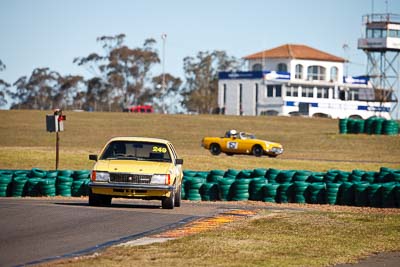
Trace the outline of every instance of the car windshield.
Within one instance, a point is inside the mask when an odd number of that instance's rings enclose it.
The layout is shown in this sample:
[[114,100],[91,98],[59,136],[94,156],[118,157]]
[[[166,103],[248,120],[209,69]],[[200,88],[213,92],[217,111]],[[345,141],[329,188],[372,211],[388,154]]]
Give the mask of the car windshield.
[[168,149],[166,144],[150,142],[121,141],[112,141],[106,148],[100,158],[100,159],[105,160],[139,160],[148,161],[167,162],[171,162],[171,157]]
[[256,138],[255,135],[250,133],[240,132],[240,138],[243,139],[254,139]]

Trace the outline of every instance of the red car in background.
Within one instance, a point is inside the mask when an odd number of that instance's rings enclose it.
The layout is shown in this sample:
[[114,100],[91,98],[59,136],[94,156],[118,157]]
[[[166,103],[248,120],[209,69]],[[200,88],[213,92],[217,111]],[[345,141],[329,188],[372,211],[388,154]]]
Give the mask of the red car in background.
[[154,111],[152,106],[150,105],[139,105],[135,106],[129,107],[127,111],[129,112],[142,113],[153,113]]

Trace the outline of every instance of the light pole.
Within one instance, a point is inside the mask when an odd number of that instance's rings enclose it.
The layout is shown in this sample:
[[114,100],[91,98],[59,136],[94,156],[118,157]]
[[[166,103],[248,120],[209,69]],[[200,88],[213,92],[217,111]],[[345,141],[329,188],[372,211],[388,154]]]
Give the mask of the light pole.
[[162,101],[163,101],[162,105],[163,109],[163,113],[165,113],[165,102],[164,104],[165,99],[164,99],[166,91],[165,73],[165,50],[167,34],[163,33],[161,36],[161,37],[163,41],[163,46],[162,51],[163,49],[162,62],[162,84],[161,88],[162,92]]

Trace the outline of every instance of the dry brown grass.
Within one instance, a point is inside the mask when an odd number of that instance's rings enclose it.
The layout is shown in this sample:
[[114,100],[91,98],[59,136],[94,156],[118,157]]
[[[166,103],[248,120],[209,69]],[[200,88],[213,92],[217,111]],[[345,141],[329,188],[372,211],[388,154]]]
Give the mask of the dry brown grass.
[[150,266],[326,266],[346,262],[355,262],[359,256],[366,256],[377,251],[400,250],[400,232],[398,228],[400,221],[399,213],[388,214],[372,211],[370,213],[346,211],[329,212],[317,211],[293,211],[263,211],[253,219],[235,221],[217,229],[160,244],[155,244],[143,246],[134,246],[112,247],[98,254],[76,259],[64,260],[60,262],[52,262],[49,266]]
[[[86,158],[89,153],[97,153],[108,139],[115,136],[143,136],[164,138],[172,141],[185,161],[184,168],[196,170],[224,169],[233,168],[240,169],[263,168],[294,169],[306,169],[316,171],[325,171],[330,169],[353,170],[351,169],[377,170],[382,166],[393,168],[400,168],[400,136],[366,135],[339,135],[337,120],[292,117],[249,117],[206,115],[172,115],[150,114],[67,112],[67,120],[65,124],[65,132],[60,133],[60,169],[89,169],[93,164]],[[0,111],[0,169],[28,169],[34,167],[53,169],[55,156],[55,134],[46,132],[45,127],[45,115],[52,113],[48,111]],[[257,158],[250,156],[236,156],[230,157],[223,155],[215,157],[199,146],[203,136],[222,136],[226,130],[232,128],[252,132],[260,138],[283,143],[285,150],[284,154],[275,159],[265,157]]]

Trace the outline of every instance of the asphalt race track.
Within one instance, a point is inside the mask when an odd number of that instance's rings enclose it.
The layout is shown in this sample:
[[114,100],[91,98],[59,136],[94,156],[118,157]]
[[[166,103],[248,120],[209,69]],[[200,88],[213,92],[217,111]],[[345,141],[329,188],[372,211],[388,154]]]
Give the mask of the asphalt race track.
[[217,205],[198,205],[190,203],[183,203],[182,207],[171,210],[164,210],[160,208],[160,201],[141,201],[120,199],[114,200],[111,207],[90,207],[87,203],[87,198],[76,199],[38,198],[0,198],[0,266],[8,266],[29,265],[63,257],[70,257],[93,252],[100,248],[130,240],[178,226],[201,217],[206,217],[214,215],[226,209]]

